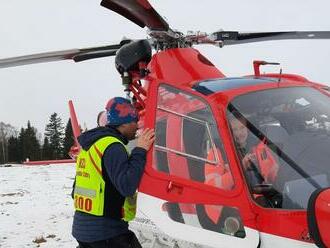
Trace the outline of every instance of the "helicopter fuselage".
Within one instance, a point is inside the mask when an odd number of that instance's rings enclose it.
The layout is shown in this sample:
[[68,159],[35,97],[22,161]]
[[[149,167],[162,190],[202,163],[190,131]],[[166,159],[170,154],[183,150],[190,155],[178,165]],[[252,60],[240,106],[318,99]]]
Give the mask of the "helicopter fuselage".
[[[246,115],[264,119],[260,122],[264,129],[271,129],[274,125],[278,129],[282,122],[269,121],[270,116],[279,116],[288,113],[281,109],[289,108],[290,99],[284,99],[285,94],[280,90],[309,89],[328,98],[329,94],[325,86],[311,82],[301,76],[286,74],[264,74],[258,77],[250,76],[235,78],[227,78],[215,66],[196,50],[191,48],[165,50],[155,54],[148,66],[149,73],[144,79],[148,95],[143,120],[145,127],[156,128],[156,142],[152,152],[148,154],[147,166],[139,190],[143,195],[143,201],[150,204],[142,203],[144,213],[150,213],[150,217],[165,233],[186,239],[183,230],[196,228],[207,236],[196,243],[215,247],[232,247],[229,244],[247,247],[255,247],[260,243],[261,247],[273,247],[275,243],[281,247],[314,247],[308,228],[306,208],[281,206],[278,198],[268,205],[261,200],[268,197],[265,190],[256,193],[250,183],[241,162],[234,136],[229,121],[233,104],[238,97],[259,92],[278,91],[279,97],[283,97],[283,102],[273,100],[276,105],[261,107],[266,98],[254,98],[255,102],[261,101],[259,108]],[[271,163],[278,163],[281,170],[291,166],[287,159],[279,156],[273,148],[268,148],[270,141],[266,134],[250,133],[260,139],[257,154],[267,167]],[[228,181],[220,185],[208,182],[209,172],[205,169],[208,165],[215,168],[221,164],[227,168],[213,171],[220,181]],[[281,184],[282,189],[290,186],[291,181],[287,180]],[[243,107],[250,104],[252,109],[255,104],[242,101]],[[283,189],[279,196],[281,201],[285,198]],[[213,246],[228,239],[228,244]],[[323,168],[322,173],[328,176],[328,171]],[[276,175],[279,182],[283,172]],[[313,177],[315,173],[308,171],[308,176]],[[269,159],[262,160],[266,153]],[[297,170],[295,162],[292,170]],[[291,142],[287,141],[285,145],[290,146]],[[257,123],[247,120],[252,125]],[[292,178],[292,184],[297,183]],[[190,240],[196,240],[189,235]]]

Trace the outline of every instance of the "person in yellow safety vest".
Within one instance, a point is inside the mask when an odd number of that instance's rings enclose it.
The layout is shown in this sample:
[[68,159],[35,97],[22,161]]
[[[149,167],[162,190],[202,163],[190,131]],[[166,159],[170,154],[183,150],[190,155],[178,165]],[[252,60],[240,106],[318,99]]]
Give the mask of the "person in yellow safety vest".
[[136,110],[127,99],[120,97],[116,97],[109,100],[106,106],[107,125],[98,127],[88,131],[79,136],[78,140],[82,148],[77,158],[75,184],[73,193],[75,211],[72,228],[72,234],[79,244],[79,248],[107,248],[111,247],[122,248],[122,247],[141,248],[140,244],[134,233],[128,229],[128,222],[134,218],[136,209],[136,192],[145,167],[146,159],[146,154],[154,141],[154,131],[151,129],[144,129],[137,139],[136,145],[130,155],[126,147],[129,140],[135,139],[137,128],[138,116]]

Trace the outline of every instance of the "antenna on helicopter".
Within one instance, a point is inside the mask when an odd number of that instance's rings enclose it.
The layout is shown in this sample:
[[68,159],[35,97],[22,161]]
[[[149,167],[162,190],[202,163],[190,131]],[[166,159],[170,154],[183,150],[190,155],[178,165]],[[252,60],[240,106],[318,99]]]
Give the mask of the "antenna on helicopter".
[[253,61],[254,71],[254,73],[255,77],[259,77],[260,75],[260,66],[263,65],[280,65],[280,63],[276,62],[272,62],[260,61],[256,60],[258,61]]
[[281,81],[282,77],[282,68],[280,68],[279,76],[278,83],[278,85]]

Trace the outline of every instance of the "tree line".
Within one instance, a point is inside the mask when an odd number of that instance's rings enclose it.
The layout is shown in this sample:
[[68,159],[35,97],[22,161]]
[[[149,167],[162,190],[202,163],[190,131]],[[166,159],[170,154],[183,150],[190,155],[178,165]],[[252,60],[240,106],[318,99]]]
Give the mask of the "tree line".
[[71,147],[74,143],[74,138],[70,118],[68,121],[65,128],[61,119],[57,113],[53,113],[50,117],[45,129],[43,141],[36,128],[35,129],[28,120],[26,128],[22,127],[19,131],[11,125],[0,122],[0,164],[3,163],[13,162],[20,163],[27,160],[33,161],[34,160],[46,160],[70,158],[68,154]]

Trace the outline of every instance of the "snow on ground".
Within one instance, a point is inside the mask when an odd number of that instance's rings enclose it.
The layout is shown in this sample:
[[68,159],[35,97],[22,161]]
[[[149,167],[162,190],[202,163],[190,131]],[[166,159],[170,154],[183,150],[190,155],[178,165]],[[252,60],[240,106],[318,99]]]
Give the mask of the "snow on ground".
[[71,228],[73,212],[73,204],[70,196],[75,172],[75,168],[74,164],[63,164],[59,165],[35,166],[14,165],[10,167],[5,167],[0,164],[0,248],[42,247],[53,248],[57,247],[70,248],[78,246],[75,240],[71,235]]

